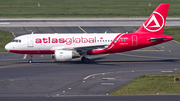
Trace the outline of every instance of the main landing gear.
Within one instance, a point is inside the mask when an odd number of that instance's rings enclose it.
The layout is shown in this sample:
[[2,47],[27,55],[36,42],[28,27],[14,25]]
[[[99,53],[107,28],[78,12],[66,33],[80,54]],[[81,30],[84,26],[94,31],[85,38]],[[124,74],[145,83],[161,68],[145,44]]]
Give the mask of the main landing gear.
[[83,56],[81,59],[82,62],[86,64],[89,64],[90,63],[90,59],[87,58]]
[[28,63],[32,63],[33,61],[32,60],[33,54],[30,54],[30,60],[29,58]]

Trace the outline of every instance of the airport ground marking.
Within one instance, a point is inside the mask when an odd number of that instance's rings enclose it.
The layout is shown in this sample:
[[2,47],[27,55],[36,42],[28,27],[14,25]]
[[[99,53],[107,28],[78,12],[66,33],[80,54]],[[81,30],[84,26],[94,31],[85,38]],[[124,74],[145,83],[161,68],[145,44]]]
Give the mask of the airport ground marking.
[[103,85],[112,86],[116,84],[112,83],[101,83],[101,85]]
[[24,54],[23,60],[24,59],[28,58],[27,57],[27,54]]
[[14,79],[9,79],[9,81],[14,81]]
[[78,25],[77,25],[83,32],[87,34],[87,32]]
[[167,73],[174,72],[172,71],[162,71],[160,72]]
[[92,56],[88,58],[93,58],[105,56],[110,55],[108,54],[102,54],[104,55]]
[[174,58],[162,57],[158,57],[146,56],[135,55],[125,54],[120,53],[116,53],[116,54],[126,56],[136,57],[149,58],[153,58],[166,59],[180,59],[180,58]]
[[[27,63],[29,64],[24,64],[12,65],[4,66],[0,66],[0,69],[7,68],[13,68],[17,67],[28,66],[32,64]],[[34,64],[40,64],[38,63],[31,63]]]
[[116,78],[102,78],[102,80],[114,80]]
[[[146,72],[159,71],[160,72],[164,71],[168,71],[175,72],[172,70],[167,70],[157,69],[153,69],[151,70],[135,70],[121,71],[110,72],[98,73],[92,74],[87,76],[82,79],[85,80],[86,80],[92,77],[100,75],[114,74],[119,73],[125,73],[126,71],[126,73],[130,72],[128,73],[141,72]],[[115,80],[115,78],[111,78],[110,80]],[[132,72],[133,71],[135,72]]]
[[113,73],[115,72],[107,72],[105,73],[98,73],[86,76],[86,77],[82,79],[85,80],[86,80],[91,77],[99,75],[103,75]]
[[[126,63],[164,63],[162,62],[130,62],[126,61],[128,62],[107,62],[97,63],[100,64],[113,64]],[[167,61],[166,63],[168,63]],[[169,61],[169,63],[170,63],[170,62]]]
[[178,44],[180,44],[178,41],[174,40],[172,40]]
[[0,24],[4,25],[2,24],[10,24],[10,22],[3,22],[5,23],[0,23]]

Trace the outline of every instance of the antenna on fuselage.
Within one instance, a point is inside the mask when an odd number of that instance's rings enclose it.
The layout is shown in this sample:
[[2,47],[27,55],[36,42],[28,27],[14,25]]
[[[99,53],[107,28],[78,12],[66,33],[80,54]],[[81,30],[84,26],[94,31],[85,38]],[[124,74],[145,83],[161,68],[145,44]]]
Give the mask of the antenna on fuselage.
[[34,32],[30,33],[33,34],[34,34]]

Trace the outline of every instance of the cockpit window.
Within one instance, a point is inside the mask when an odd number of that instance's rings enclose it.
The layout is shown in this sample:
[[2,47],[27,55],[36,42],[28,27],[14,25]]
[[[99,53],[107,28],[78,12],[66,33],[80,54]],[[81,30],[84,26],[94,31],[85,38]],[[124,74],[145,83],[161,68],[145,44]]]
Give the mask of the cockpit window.
[[17,39],[15,39],[11,42],[21,43],[21,40]]

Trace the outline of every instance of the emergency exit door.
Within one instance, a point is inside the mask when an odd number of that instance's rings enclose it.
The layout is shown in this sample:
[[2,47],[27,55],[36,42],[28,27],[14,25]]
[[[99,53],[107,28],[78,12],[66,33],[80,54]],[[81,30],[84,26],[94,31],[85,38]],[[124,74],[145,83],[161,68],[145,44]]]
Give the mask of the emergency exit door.
[[33,36],[28,36],[28,38],[27,42],[28,40],[27,45],[29,47],[33,47]]

